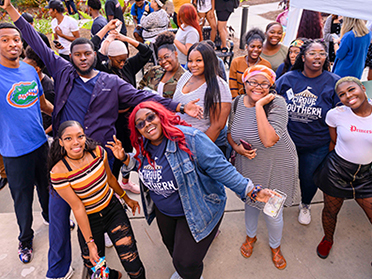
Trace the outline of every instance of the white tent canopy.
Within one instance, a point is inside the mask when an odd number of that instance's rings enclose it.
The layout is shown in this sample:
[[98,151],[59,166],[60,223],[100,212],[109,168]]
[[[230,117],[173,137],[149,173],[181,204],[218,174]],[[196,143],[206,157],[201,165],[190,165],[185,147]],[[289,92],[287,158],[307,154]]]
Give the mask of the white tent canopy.
[[296,39],[297,32],[301,17],[302,13],[302,9],[310,10],[327,13],[368,20],[372,20],[372,1],[370,0],[303,0],[290,0],[290,8],[287,27],[286,36],[283,43],[288,46],[292,40]]

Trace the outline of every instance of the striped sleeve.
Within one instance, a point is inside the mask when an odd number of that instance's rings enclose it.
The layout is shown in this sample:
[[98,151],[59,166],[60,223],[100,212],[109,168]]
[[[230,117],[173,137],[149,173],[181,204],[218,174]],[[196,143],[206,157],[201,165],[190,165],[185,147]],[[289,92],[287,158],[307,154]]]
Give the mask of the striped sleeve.
[[51,181],[53,188],[57,190],[66,188],[70,186],[71,186],[69,181],[66,176],[66,174],[63,174],[59,173],[55,174],[51,172],[50,173]]

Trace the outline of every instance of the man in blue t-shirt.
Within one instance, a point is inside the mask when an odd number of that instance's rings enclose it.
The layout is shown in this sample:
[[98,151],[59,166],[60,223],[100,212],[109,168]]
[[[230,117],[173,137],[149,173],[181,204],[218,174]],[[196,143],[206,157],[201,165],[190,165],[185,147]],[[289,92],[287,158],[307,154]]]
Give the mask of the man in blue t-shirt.
[[18,28],[9,23],[0,23],[0,111],[0,152],[3,156],[9,186],[14,203],[15,212],[20,232],[18,251],[20,260],[24,263],[30,263],[33,249],[32,244],[34,233],[32,229],[32,207],[34,192],[34,185],[36,185],[44,222],[49,222],[48,207],[49,200],[48,185],[48,173],[46,164],[48,149],[47,139],[42,124],[41,110],[51,116],[54,107],[45,99],[39,78],[34,68],[19,60],[22,50],[21,34]]
[[149,6],[149,13],[153,12],[154,11],[151,7],[149,2],[144,0],[135,0],[135,2],[131,9],[131,15],[133,16],[133,20],[136,26],[134,30],[133,35],[137,41],[144,43],[143,42],[143,35],[142,37],[143,28],[140,24],[140,21],[143,15],[146,6]]
[[87,4],[88,6],[88,12],[91,17],[92,17],[93,21],[93,23],[91,29],[91,35],[92,37],[107,24],[107,22],[106,18],[101,15],[100,12],[102,6],[100,0],[88,0]]

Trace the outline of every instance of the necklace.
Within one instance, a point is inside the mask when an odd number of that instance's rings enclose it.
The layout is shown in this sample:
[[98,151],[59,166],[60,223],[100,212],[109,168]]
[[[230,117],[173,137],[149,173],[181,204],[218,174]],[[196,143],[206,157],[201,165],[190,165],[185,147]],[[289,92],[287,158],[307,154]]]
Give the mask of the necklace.
[[248,66],[248,67],[252,67],[258,64],[261,59],[259,56],[257,60],[254,64],[255,65],[250,66],[249,64],[248,55],[246,57],[246,62]]
[[82,157],[83,159],[85,155],[85,151],[84,149],[83,154],[80,158],[75,159],[70,157],[66,154],[66,157],[70,159],[71,160],[77,161],[82,159]]

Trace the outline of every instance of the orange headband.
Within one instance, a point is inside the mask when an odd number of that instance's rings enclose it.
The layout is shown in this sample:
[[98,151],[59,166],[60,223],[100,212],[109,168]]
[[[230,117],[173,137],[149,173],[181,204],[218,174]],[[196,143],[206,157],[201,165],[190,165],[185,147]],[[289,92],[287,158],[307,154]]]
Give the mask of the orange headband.
[[276,75],[274,71],[271,69],[265,66],[261,65],[256,65],[246,69],[242,77],[242,81],[245,82],[251,77],[259,74],[265,76],[269,81],[272,86],[274,84],[276,79]]

